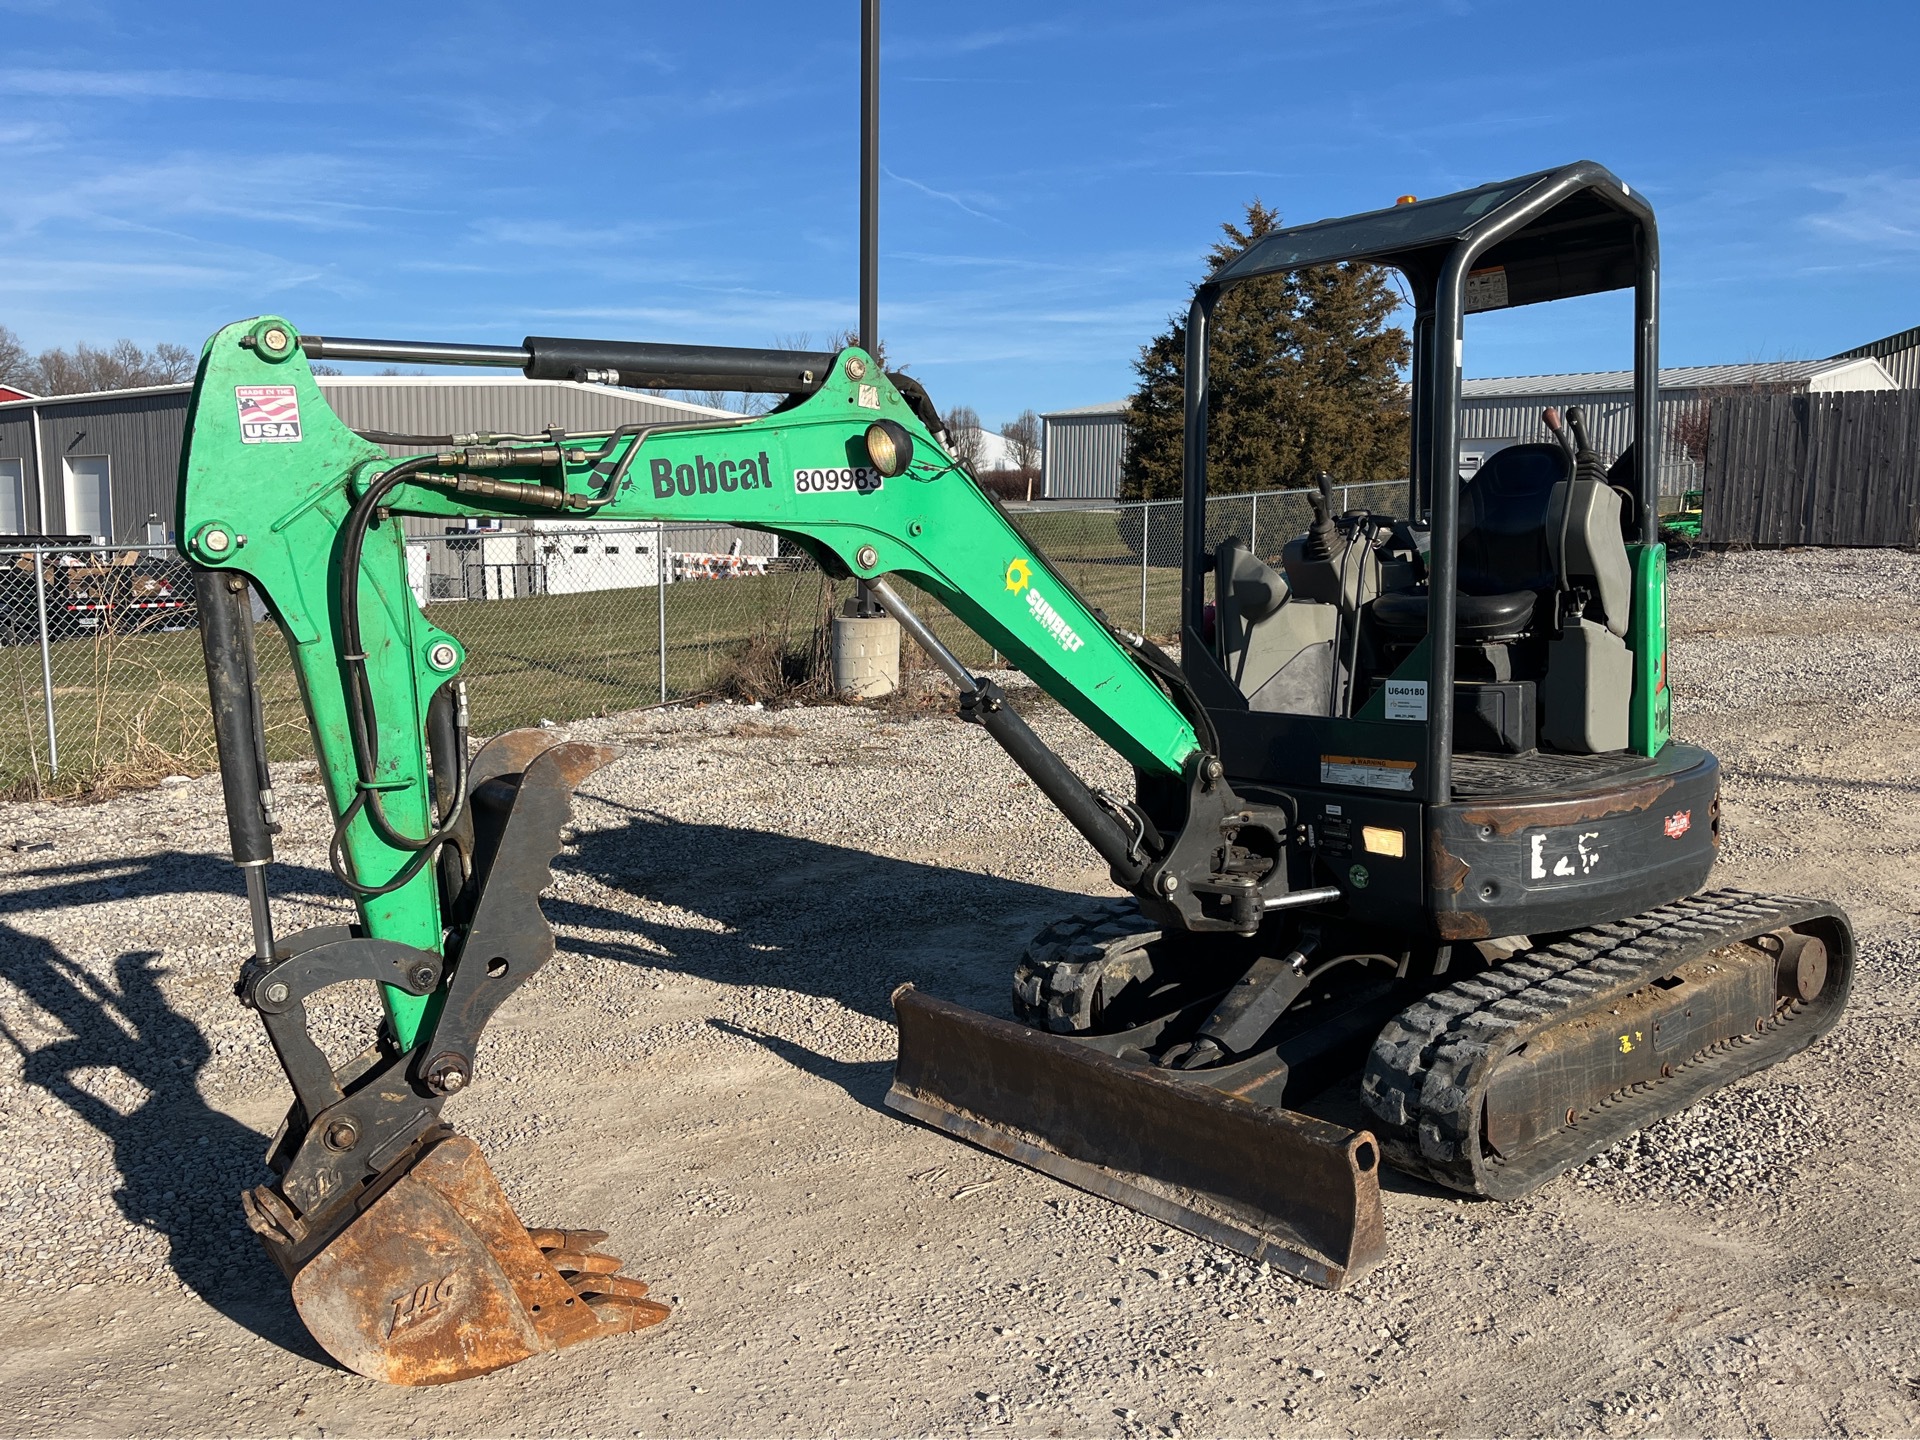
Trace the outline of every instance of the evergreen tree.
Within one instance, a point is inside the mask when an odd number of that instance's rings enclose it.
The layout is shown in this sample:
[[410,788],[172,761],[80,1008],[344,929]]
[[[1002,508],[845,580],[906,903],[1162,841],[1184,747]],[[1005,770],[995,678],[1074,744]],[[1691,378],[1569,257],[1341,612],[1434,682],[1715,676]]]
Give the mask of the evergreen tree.
[[[1209,378],[1208,483],[1212,494],[1310,486],[1322,470],[1348,483],[1398,478],[1406,473],[1409,432],[1407,391],[1400,375],[1411,354],[1406,332],[1388,323],[1398,302],[1386,270],[1371,264],[1341,264],[1254,279],[1228,289],[1213,313]],[[1172,497],[1180,493],[1186,317],[1182,314],[1144,347],[1134,367],[1139,380],[1128,414],[1122,495],[1131,499]],[[1229,222],[1207,256],[1209,273],[1281,225],[1279,213],[1255,200],[1248,206],[1244,227]]]

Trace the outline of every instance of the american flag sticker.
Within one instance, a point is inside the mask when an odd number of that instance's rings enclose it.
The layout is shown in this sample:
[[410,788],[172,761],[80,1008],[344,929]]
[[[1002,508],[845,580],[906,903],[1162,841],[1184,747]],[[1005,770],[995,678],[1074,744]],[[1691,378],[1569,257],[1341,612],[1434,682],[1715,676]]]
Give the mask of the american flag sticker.
[[246,444],[299,442],[302,438],[297,390],[293,385],[244,385],[234,387],[242,440]]

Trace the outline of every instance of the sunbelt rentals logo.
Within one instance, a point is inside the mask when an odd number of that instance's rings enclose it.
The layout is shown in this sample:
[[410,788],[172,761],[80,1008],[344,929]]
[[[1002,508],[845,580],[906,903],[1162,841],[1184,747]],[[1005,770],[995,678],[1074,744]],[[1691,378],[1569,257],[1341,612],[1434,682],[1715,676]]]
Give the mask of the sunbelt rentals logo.
[[1017,556],[1008,563],[1005,574],[1005,588],[1015,596],[1024,595],[1029,615],[1068,653],[1077,652],[1086,643],[1033,584],[1031,562]]

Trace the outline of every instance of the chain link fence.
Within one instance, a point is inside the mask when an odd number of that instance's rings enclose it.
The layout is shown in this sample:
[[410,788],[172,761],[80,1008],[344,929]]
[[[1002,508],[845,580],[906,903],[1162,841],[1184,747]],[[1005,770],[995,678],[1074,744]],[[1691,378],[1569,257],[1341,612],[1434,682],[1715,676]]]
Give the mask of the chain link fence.
[[[409,584],[434,623],[463,642],[474,729],[479,734],[709,696],[767,699],[826,690],[828,621],[854,596],[851,582],[836,582],[770,536],[727,527],[618,522],[587,528],[537,521],[521,528],[412,536],[407,543]],[[100,793],[209,769],[216,764],[190,572],[171,546],[113,546],[52,540],[0,547],[0,786],[14,798]],[[1181,502],[1046,502],[1007,507],[1012,522],[1090,603],[1119,623],[1164,640],[1178,630]],[[1269,560],[1311,519],[1305,491],[1215,497],[1207,508],[1208,545],[1235,534]],[[260,686],[270,755],[289,760],[312,755],[303,709],[283,642],[270,623],[259,631]],[[994,666],[1002,658],[933,598],[904,583],[897,588],[947,646],[971,666]],[[1403,510],[1404,482],[1337,488],[1342,509]]]

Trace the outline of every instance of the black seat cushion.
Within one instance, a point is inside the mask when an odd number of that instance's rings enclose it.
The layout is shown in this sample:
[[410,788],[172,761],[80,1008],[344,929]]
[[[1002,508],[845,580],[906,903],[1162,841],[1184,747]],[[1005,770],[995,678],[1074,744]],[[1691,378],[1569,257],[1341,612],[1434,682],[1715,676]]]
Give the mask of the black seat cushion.
[[1557,443],[1530,443],[1507,447],[1494,453],[1460,492],[1458,589],[1464,594],[1491,597],[1555,588],[1558,579],[1547,544],[1546,521],[1553,488],[1572,474],[1566,454]]
[[[1515,638],[1530,624],[1536,599],[1536,593],[1524,590],[1490,595],[1456,594],[1456,643],[1482,643]],[[1429,594],[1425,585],[1379,595],[1372,603],[1373,618],[1390,639],[1414,638],[1426,632]]]

